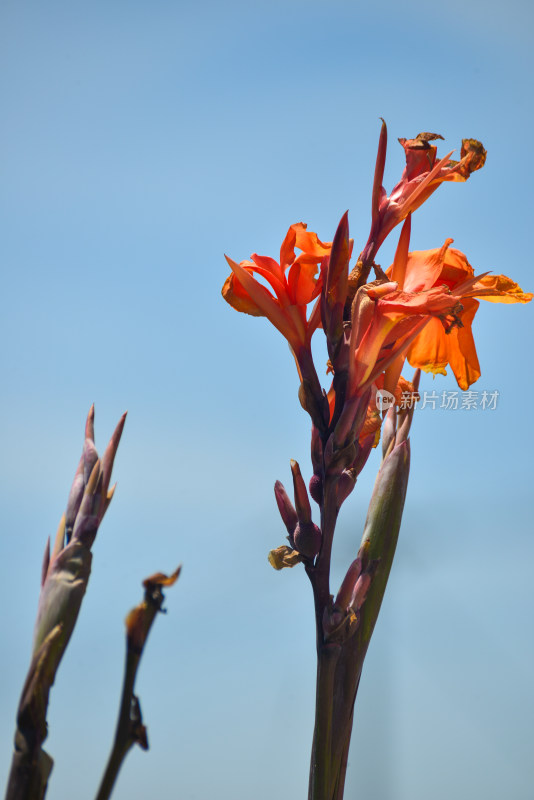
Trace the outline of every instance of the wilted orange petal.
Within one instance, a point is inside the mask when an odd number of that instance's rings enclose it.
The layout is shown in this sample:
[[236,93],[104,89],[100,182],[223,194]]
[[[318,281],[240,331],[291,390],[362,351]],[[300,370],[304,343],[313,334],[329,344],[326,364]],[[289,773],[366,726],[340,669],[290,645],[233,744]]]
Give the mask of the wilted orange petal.
[[486,275],[475,284],[470,292],[471,295],[478,297],[491,302],[510,303],[523,303],[530,302],[533,297],[533,293],[524,293],[518,284],[505,275]]
[[169,576],[160,572],[153,574],[143,581],[143,586],[146,588],[156,585],[161,586],[172,586],[178,578],[181,571],[181,565]]

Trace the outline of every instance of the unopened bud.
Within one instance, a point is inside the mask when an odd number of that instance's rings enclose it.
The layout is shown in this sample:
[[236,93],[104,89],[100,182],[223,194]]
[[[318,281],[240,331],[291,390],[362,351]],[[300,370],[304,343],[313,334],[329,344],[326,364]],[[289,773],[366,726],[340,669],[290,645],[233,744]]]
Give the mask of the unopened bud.
[[85,441],[82,455],[84,464],[84,486],[88,483],[90,477],[93,470],[94,466],[98,459],[98,454],[94,442],[88,438]]
[[276,481],[274,488],[275,496],[280,514],[290,537],[292,537],[298,522],[297,514],[293,505],[283,485],[280,481]]
[[368,573],[362,573],[358,579],[355,585],[350,605],[356,612],[360,609],[364,602],[369,588],[371,584],[371,575]]
[[349,608],[352,604],[351,600],[354,593],[355,587],[357,582],[360,577],[362,570],[362,559],[359,555],[352,563],[349,568],[342,583],[335,602],[336,606],[345,609]]
[[299,522],[306,524],[311,523],[311,508],[305,483],[302,477],[298,463],[294,460],[291,460],[291,468],[293,479],[295,503],[296,510]]
[[315,474],[310,480],[309,485],[309,491],[310,495],[315,502],[320,505],[323,499],[323,484],[322,479],[319,475]]
[[320,551],[322,536],[320,528],[312,522],[307,523],[299,523],[294,531],[293,538],[295,549],[303,556],[313,559]]
[[383,460],[386,456],[391,446],[395,439],[397,419],[396,407],[394,403],[389,409],[383,424],[382,427],[382,448]]

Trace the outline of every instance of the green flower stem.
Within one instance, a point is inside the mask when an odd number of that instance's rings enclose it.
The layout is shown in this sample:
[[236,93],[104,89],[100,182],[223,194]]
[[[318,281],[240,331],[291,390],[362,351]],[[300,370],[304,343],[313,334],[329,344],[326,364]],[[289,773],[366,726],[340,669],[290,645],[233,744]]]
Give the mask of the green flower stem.
[[376,561],[378,566],[360,613],[359,625],[354,635],[344,644],[338,663],[336,674],[336,689],[334,697],[333,718],[334,732],[332,740],[332,774],[338,785],[337,792],[332,795],[332,800],[341,800],[353,719],[354,704],[365,657],[382,603],[397,544],[408,483],[410,460],[409,441],[403,441],[394,447],[383,463],[378,474],[370,504],[361,545],[366,547],[366,556],[370,562]]
[[335,670],[340,651],[339,645],[326,645],[318,655],[315,728],[310,773],[310,779],[309,800],[326,800],[330,797],[331,773],[332,723],[333,698]]
[[397,543],[408,482],[410,455],[409,442],[402,440],[392,448],[379,469],[370,504],[360,550],[365,569],[372,570],[372,578],[364,603],[354,616],[356,628],[346,627],[345,632],[336,628],[332,634],[325,635],[324,620],[332,610],[333,602],[329,586],[329,578],[332,542],[338,513],[335,482],[326,479],[322,516],[323,545],[315,566],[307,568],[314,594],[317,635],[317,650],[318,658],[315,725],[310,772],[309,800],[342,800],[353,721],[355,701],[364,661],[384,595]]

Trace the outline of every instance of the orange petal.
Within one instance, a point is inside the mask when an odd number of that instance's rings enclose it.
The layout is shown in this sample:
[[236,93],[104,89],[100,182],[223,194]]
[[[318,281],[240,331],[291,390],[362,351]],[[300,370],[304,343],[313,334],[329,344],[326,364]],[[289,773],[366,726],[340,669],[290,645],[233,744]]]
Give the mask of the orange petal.
[[429,321],[425,328],[410,346],[407,352],[407,358],[411,366],[422,369],[423,371],[446,375],[446,367],[449,361],[447,337],[442,324],[438,319],[434,318]]
[[491,302],[512,303],[526,303],[532,300],[533,294],[523,292],[519,285],[505,275],[486,275],[475,284],[470,293],[473,296],[481,298]]
[[257,282],[253,276],[243,267],[226,256],[228,263],[237,279],[246,291],[258,308],[287,339],[294,349],[298,347],[301,342],[301,338],[294,327],[291,321],[277,302],[264,286]]
[[295,258],[295,252],[294,250],[297,238],[295,230],[297,226],[303,226],[305,227],[303,223],[298,223],[290,227],[282,244],[280,250],[280,264],[283,271],[288,265],[292,264]]
[[[408,255],[404,285],[404,290],[414,292],[430,288],[438,282],[452,288],[454,283],[464,279],[464,273],[456,255],[463,256],[458,250],[450,251],[449,247],[453,240],[448,237],[442,247],[423,251],[412,251]],[[469,266],[464,256],[465,261],[470,270],[469,275],[473,275],[473,270]],[[457,276],[455,269],[459,271]]]
[[292,226],[296,234],[296,246],[306,254],[315,256],[319,259],[324,257],[330,254],[332,242],[324,243],[318,238],[317,234],[306,230],[306,224],[299,223]]
[[318,272],[318,267],[316,261],[309,263],[299,260],[290,267],[288,276],[289,294],[292,302],[297,305],[305,306],[317,296],[317,284],[319,279]]
[[226,280],[222,289],[222,296],[235,310],[255,316],[264,316],[264,313],[252,299],[232,273]]
[[471,328],[474,317],[479,306],[478,300],[464,299],[464,311],[461,317],[463,327],[454,329],[447,335],[449,352],[449,363],[460,388],[464,391],[481,376],[481,372]]

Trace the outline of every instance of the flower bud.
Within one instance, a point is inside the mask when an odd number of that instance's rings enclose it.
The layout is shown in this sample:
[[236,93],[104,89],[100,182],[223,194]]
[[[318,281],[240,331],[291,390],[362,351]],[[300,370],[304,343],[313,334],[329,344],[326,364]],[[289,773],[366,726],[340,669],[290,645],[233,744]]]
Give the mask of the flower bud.
[[323,499],[323,484],[322,479],[320,475],[314,474],[310,480],[309,485],[309,491],[310,495],[315,502],[320,505]]
[[372,578],[368,572],[361,574],[356,582],[352,596],[350,605],[356,612],[360,609],[364,602],[369,588],[370,587]]
[[275,496],[280,514],[290,537],[292,537],[298,522],[297,514],[293,505],[283,485],[280,481],[276,481],[274,488]]
[[393,404],[388,411],[382,427],[382,449],[383,459],[385,459],[391,446],[395,439],[397,420],[396,406]]
[[294,531],[293,538],[295,549],[303,556],[313,559],[320,551],[322,536],[320,528],[312,522],[307,523],[299,523]]
[[342,583],[334,604],[343,609],[349,608],[352,604],[351,600],[353,595],[356,584],[361,575],[362,569],[362,559],[359,555],[352,563],[349,568]]
[[293,479],[295,503],[296,510],[299,522],[306,524],[311,523],[311,508],[306,487],[300,471],[299,463],[291,459],[291,468]]

